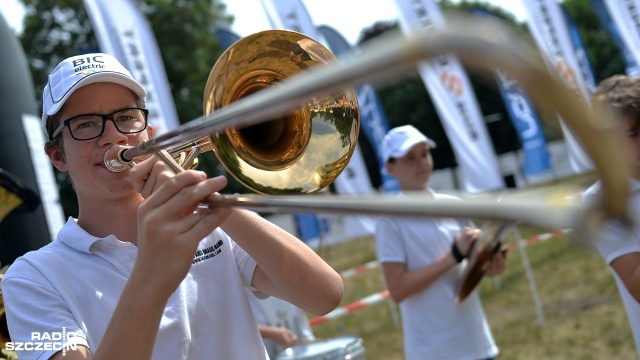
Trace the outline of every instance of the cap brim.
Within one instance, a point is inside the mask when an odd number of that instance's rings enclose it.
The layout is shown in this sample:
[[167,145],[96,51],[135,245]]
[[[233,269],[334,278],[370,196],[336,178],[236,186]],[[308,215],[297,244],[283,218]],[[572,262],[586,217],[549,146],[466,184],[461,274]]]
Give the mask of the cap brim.
[[423,139],[417,139],[414,141],[408,142],[404,144],[403,143],[403,148],[399,149],[400,150],[395,153],[391,154],[393,158],[399,158],[404,156],[416,145],[422,143],[426,143],[428,148],[434,148],[436,147],[436,143],[432,140],[427,138]]
[[90,74],[81,80],[74,84],[72,88],[68,90],[64,96],[60,100],[56,102],[47,110],[46,115],[49,116],[56,114],[62,107],[68,99],[77,89],[90,84],[103,82],[106,83],[115,83],[126,87],[133,91],[135,94],[141,97],[146,97],[146,90],[136,81],[129,77],[123,74],[115,72],[100,72],[98,73]]

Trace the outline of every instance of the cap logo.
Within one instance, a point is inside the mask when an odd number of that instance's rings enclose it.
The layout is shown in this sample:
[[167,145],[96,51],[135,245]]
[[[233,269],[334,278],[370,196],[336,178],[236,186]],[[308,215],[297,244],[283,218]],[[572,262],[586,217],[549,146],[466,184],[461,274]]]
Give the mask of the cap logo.
[[[76,75],[86,70],[97,69],[104,69],[105,67],[104,63],[103,56],[99,55],[95,55],[93,56],[89,56],[82,58],[75,59],[72,61],[72,65],[74,68],[74,72],[76,72]],[[85,74],[88,74],[96,71],[92,71]]]

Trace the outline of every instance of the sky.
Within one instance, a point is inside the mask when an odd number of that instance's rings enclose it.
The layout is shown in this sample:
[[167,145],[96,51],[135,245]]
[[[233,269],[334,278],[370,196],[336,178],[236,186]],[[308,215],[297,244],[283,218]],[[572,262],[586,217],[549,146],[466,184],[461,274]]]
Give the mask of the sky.
[[[343,35],[352,46],[357,42],[361,30],[370,26],[378,21],[393,20],[397,19],[395,6],[393,0],[302,0],[316,25],[326,25],[333,28]],[[235,21],[232,30],[242,37],[260,31],[270,29],[268,21],[261,7],[260,0],[223,0],[227,5],[227,12],[235,16]],[[21,31],[24,12],[18,0],[0,0],[0,12],[11,28]],[[487,0],[483,1],[503,8],[506,12],[510,12],[518,19],[524,19],[523,0]]]

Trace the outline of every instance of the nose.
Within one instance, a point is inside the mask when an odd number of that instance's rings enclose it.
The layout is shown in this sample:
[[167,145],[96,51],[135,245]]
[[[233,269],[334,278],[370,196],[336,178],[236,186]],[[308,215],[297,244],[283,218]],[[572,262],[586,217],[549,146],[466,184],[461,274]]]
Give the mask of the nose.
[[104,119],[104,129],[102,134],[99,138],[99,144],[108,144],[126,142],[128,137],[124,134],[123,134],[116,128],[115,124],[112,119]]

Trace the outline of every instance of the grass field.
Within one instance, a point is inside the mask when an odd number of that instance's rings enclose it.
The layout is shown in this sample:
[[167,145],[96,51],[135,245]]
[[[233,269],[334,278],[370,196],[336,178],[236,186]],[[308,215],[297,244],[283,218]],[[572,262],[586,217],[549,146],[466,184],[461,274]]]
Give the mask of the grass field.
[[[478,288],[494,337],[500,349],[499,359],[638,359],[625,311],[612,276],[598,253],[568,236],[559,236],[525,247],[526,257],[531,267],[540,305],[541,312],[536,311],[533,293],[526,275],[523,258],[517,248],[508,253],[506,271],[497,278],[484,278]],[[313,328],[317,338],[328,338],[343,335],[359,336],[363,339],[368,360],[379,360],[403,359],[402,330],[393,315],[398,313],[397,305],[383,301]],[[324,248],[321,253],[325,260],[339,272],[376,259],[374,238],[362,238]],[[379,269],[373,269],[345,279],[345,294],[343,305],[384,290]],[[523,239],[550,231],[523,226],[517,226]],[[511,233],[505,243],[515,242]]]

